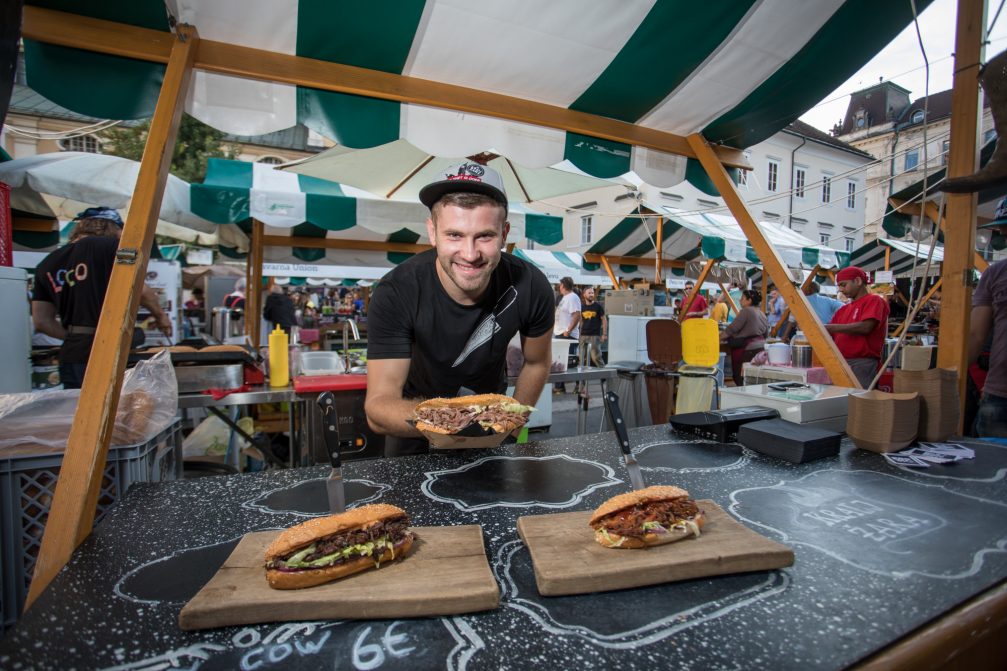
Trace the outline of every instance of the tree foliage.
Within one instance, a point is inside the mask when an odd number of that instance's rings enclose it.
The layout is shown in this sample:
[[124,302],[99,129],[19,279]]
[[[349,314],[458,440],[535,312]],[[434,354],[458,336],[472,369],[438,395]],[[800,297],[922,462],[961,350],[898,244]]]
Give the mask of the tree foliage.
[[[172,174],[190,183],[198,183],[204,180],[208,158],[219,158],[234,159],[238,154],[238,146],[223,142],[225,134],[203,123],[187,114],[183,114],[175,143],[170,170]],[[115,127],[102,133],[103,152],[109,154],[139,161],[142,156],[149,129],[149,120],[133,127]]]

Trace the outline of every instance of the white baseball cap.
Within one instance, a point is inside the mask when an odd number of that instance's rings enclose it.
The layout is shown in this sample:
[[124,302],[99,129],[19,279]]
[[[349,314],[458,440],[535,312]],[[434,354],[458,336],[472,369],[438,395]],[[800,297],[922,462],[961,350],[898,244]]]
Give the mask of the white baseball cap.
[[422,203],[430,208],[446,194],[454,192],[468,192],[484,194],[501,203],[506,207],[508,203],[502,178],[498,172],[492,168],[472,161],[468,161],[450,166],[440,173],[440,178],[422,188],[419,193],[419,197]]

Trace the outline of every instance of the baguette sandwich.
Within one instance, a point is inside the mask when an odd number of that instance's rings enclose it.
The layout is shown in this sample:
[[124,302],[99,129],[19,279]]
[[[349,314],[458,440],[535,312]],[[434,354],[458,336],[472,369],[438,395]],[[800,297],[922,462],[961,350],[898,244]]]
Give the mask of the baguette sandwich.
[[413,546],[414,534],[408,530],[409,518],[402,509],[386,504],[373,504],[359,507],[340,514],[313,519],[285,530],[270,544],[265,553],[266,577],[270,587],[277,589],[298,589],[322,584],[372,568],[379,568],[381,563],[404,558]]
[[594,512],[589,524],[595,531],[595,541],[608,548],[635,549],[674,542],[693,536],[700,537],[700,530],[706,522],[704,513],[689,496],[687,491],[673,486],[654,486],[615,496],[603,504]]
[[422,432],[429,432],[450,435],[456,434],[476,423],[484,430],[499,434],[509,433],[524,425],[534,408],[520,403],[514,398],[498,394],[483,394],[453,398],[438,398],[427,400],[416,406],[413,417],[416,428]]

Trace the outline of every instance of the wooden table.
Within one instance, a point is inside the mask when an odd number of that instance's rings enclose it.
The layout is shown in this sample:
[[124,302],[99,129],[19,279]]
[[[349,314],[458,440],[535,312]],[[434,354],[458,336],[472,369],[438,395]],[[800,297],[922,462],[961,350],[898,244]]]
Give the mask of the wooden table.
[[498,610],[465,616],[373,621],[314,621],[227,628],[189,633],[177,628],[177,614],[245,533],[288,526],[325,511],[324,467],[134,486],[0,645],[0,668],[174,668],[421,669],[722,668],[833,669],[864,663],[875,668],[929,668],[977,659],[990,667],[1002,662],[1007,605],[1006,448],[988,443],[972,443],[976,460],[916,473],[887,464],[880,455],[856,450],[846,441],[838,457],[800,465],[769,459],[732,445],[694,441],[659,426],[631,430],[630,438],[649,483],[683,485],[698,499],[712,499],[740,523],[795,550],[792,568],[579,596],[541,597],[536,589],[529,557],[515,530],[519,516],[592,509],[629,486],[612,434],[595,434],[476,452],[456,452],[345,464],[348,501],[384,501],[407,508],[417,526],[482,524],[490,564],[502,593]]

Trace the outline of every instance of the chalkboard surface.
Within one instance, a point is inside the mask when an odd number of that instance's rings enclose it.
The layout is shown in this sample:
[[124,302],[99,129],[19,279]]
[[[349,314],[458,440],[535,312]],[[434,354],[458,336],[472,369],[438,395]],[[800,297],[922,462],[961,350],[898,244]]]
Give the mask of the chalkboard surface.
[[[79,549],[71,562],[0,644],[0,668],[401,669],[436,668],[464,669],[617,668],[623,671],[664,668],[842,669],[903,637],[975,595],[1007,579],[1007,504],[1002,447],[970,442],[977,459],[945,477],[936,467],[913,473],[887,464],[881,455],[857,450],[846,440],[838,457],[794,465],[730,445],[695,442],[659,426],[631,430],[630,437],[649,484],[681,485],[696,499],[712,499],[738,522],[795,550],[795,563],[790,568],[576,596],[542,597],[537,590],[529,553],[516,534],[517,517],[592,509],[630,485],[612,434],[601,434],[479,451],[475,456],[455,453],[347,463],[344,478],[367,484],[361,494],[408,510],[416,527],[479,524],[502,600],[497,610],[454,617],[273,623],[184,633],[177,624],[182,598],[203,578],[206,566],[223,560],[228,545],[247,533],[291,526],[314,514],[302,503],[329,473],[326,467],[134,486]],[[298,492],[292,505],[277,493]]]

